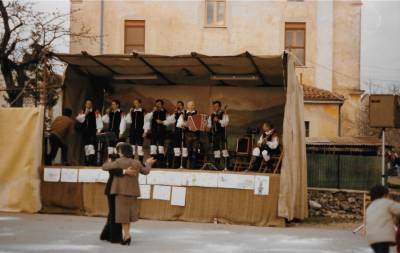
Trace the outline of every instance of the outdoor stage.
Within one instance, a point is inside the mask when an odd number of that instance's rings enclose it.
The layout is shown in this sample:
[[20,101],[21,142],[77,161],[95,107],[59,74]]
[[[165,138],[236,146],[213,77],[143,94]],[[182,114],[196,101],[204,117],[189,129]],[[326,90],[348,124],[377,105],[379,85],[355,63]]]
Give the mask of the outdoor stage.
[[[278,217],[278,204],[280,175],[275,174],[243,173],[197,170],[165,169],[153,169],[150,174],[139,178],[142,196],[140,201],[140,218],[144,219],[201,222],[214,222],[232,224],[243,224],[261,226],[273,226],[284,227],[285,223],[283,218]],[[108,174],[97,167],[93,168],[87,167],[46,167],[42,176],[41,193],[42,213],[52,213],[75,214],[93,216],[105,216],[107,212],[107,200],[104,194],[104,189]]]
[[[212,222],[255,225],[262,226],[284,226],[284,220],[305,219],[308,215],[307,186],[307,170],[302,89],[296,78],[293,55],[285,53],[273,56],[254,56],[247,52],[239,55],[229,56],[207,56],[194,53],[182,56],[140,55],[109,55],[91,56],[87,54],[57,56],[69,64],[64,78],[63,107],[72,109],[74,118],[79,112],[83,101],[89,97],[94,99],[96,108],[107,106],[104,100],[106,94],[111,94],[113,90],[121,92],[112,95],[122,95],[127,107],[132,98],[138,97],[145,101],[150,111],[155,99],[161,97],[171,106],[179,99],[199,101],[199,111],[206,113],[211,100],[218,99],[229,105],[232,122],[229,135],[239,137],[243,135],[243,130],[257,125],[266,119],[272,119],[276,126],[281,126],[283,156],[280,175],[222,172],[215,172],[176,170],[154,170],[148,177],[141,177],[143,199],[140,204],[140,217],[149,219]],[[78,167],[83,152],[79,133],[73,134],[68,143],[69,164],[77,166],[47,171],[43,167],[43,145],[44,107],[36,108],[5,108],[0,110],[0,118],[7,123],[0,126],[2,163],[0,169],[0,211],[37,213],[41,210],[48,213],[70,213],[92,215],[105,215],[107,209],[103,188],[107,179],[100,169]],[[120,75],[134,77],[155,74],[155,79],[121,82]],[[144,61],[151,65],[158,72],[151,71]],[[224,78],[229,77],[229,81],[214,79],[218,76]],[[204,65],[214,68],[213,75]],[[133,93],[122,92],[125,88],[133,91]],[[239,103],[244,97],[251,98]]]

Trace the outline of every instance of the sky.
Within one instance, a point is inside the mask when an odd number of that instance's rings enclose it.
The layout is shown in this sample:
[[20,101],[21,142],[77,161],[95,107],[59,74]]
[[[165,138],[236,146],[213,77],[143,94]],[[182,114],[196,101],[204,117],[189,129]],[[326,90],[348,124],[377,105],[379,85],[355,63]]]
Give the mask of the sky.
[[[64,14],[69,13],[70,9],[70,0],[22,0],[23,2],[27,2],[34,3],[33,6],[34,10],[40,12],[57,12],[61,14]],[[55,45],[56,51],[64,53],[68,53],[69,51],[69,38],[63,38],[62,40],[58,40]],[[69,19],[68,16],[65,20],[65,26],[69,28]]]
[[362,12],[361,72],[361,88],[371,93],[387,92],[388,93],[393,91],[393,85],[400,87],[400,1],[377,1],[363,1]]
[[[392,93],[395,85],[400,92],[400,0],[364,0],[362,7],[362,16],[361,61],[361,88],[369,93]],[[42,11],[52,11],[57,10],[61,12],[68,12],[70,7],[70,0],[51,0],[46,1],[40,0],[35,0],[35,9]],[[57,45],[57,51],[62,52],[69,52],[68,40],[60,41]]]

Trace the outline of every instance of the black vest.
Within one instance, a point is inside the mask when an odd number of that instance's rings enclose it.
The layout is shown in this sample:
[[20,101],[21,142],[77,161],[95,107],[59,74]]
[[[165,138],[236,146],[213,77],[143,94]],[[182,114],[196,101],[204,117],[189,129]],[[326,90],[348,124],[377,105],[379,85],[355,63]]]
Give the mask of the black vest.
[[159,111],[153,111],[153,116],[151,122],[151,131],[153,132],[164,131],[166,130],[166,126],[162,124],[158,124],[156,121],[156,120],[160,120],[162,121],[166,120],[166,113],[165,109],[163,109]]
[[108,114],[109,118],[108,131],[116,133],[117,136],[119,136],[120,127],[121,119],[121,111],[116,111],[114,112],[109,112]]
[[[263,149],[268,150],[269,153],[275,155],[275,154],[279,154],[280,150],[280,146],[279,142],[278,145],[276,149],[272,149],[264,142],[263,141],[262,148]],[[274,130],[267,136],[265,132],[262,134],[264,140],[266,137],[266,141],[271,142],[274,136],[277,136],[275,131]]]
[[211,128],[212,132],[212,133],[216,134],[220,133],[224,133],[225,127],[222,127],[220,122],[216,122],[214,121],[214,117],[218,117],[219,120],[222,120],[224,115],[224,111],[220,110],[222,111],[214,112],[211,115],[212,130]]
[[83,123],[82,122],[83,128],[83,133],[86,135],[96,135],[97,128],[96,125],[96,116],[94,111],[90,111],[85,117],[85,119]]
[[131,125],[130,130],[131,133],[135,131],[143,131],[144,119],[144,113],[143,109],[140,111],[135,111],[133,110],[130,112],[132,121]]

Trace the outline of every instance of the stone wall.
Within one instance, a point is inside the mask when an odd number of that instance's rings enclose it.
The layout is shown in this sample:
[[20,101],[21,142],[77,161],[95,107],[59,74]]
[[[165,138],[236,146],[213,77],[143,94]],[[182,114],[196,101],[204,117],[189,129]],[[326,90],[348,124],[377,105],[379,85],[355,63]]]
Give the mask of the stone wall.
[[308,193],[309,203],[309,215],[310,219],[320,218],[335,221],[359,221],[363,219],[363,192],[357,191],[326,190],[318,189],[309,189]]

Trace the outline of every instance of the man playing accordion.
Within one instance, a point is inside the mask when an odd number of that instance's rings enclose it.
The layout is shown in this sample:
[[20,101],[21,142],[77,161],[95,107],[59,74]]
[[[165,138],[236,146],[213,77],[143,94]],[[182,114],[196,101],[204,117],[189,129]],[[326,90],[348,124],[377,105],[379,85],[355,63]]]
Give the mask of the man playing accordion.
[[189,117],[192,117],[198,113],[195,109],[195,104],[192,100],[187,103],[187,110],[180,116],[176,125],[178,128],[182,128],[184,132],[184,134],[185,144],[189,154],[189,164],[191,165],[187,166],[192,169],[198,168],[197,164],[196,164],[199,145],[199,143],[200,131],[189,127]]

